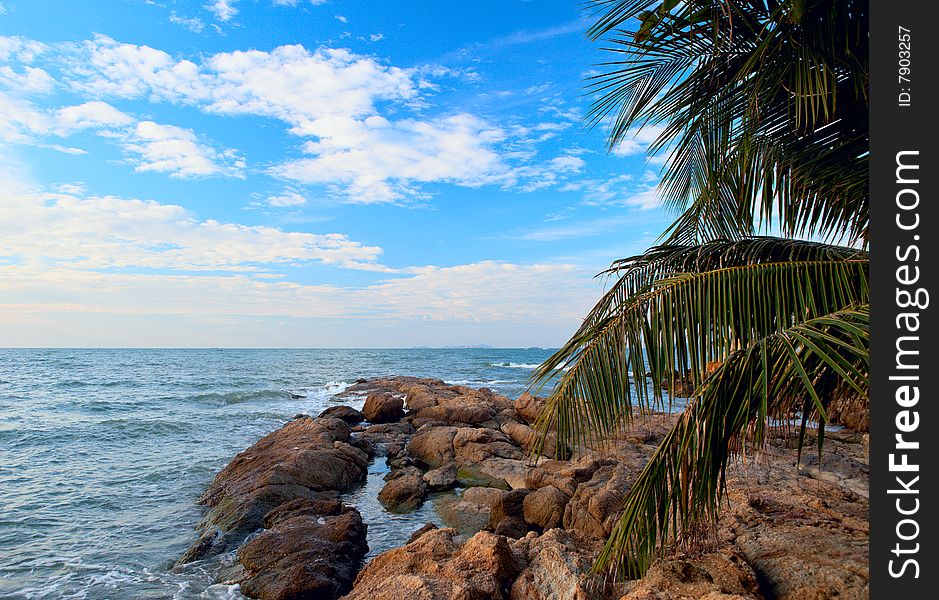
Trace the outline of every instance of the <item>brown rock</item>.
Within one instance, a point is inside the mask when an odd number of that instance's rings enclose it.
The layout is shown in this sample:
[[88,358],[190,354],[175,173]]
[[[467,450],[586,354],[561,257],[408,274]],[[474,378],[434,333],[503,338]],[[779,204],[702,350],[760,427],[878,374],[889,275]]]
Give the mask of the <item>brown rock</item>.
[[538,416],[545,405],[545,398],[534,396],[525,391],[514,403],[514,407],[518,415],[530,424],[534,424]]
[[605,539],[610,533],[621,512],[624,499],[637,475],[638,471],[621,464],[610,466],[603,466],[595,471],[590,481],[580,484],[565,508],[563,523],[564,529],[573,529],[588,535]]
[[419,430],[408,443],[407,448],[408,454],[416,461],[431,469],[435,469],[454,462],[455,460],[453,444],[453,439],[457,430],[452,427],[433,427]]
[[523,511],[525,522],[545,530],[559,527],[563,521],[564,511],[569,498],[565,493],[550,485],[541,488],[525,496],[523,503]]
[[591,577],[590,571],[602,546],[603,541],[574,532],[552,529],[541,536],[530,540],[527,546],[527,566],[512,585],[510,600],[540,600],[544,599],[571,600],[593,600],[609,597],[609,589],[602,586],[602,582]]
[[200,524],[201,536],[181,558],[180,563],[190,562],[230,548],[261,527],[265,516],[273,509],[292,500],[317,497],[318,492],[330,490],[346,491],[365,479],[368,457],[364,452],[348,444],[351,429],[343,420],[332,418],[316,419],[304,418],[290,423],[266,436],[234,458],[215,478],[203,495],[201,501],[210,508]]
[[328,600],[336,599],[350,588],[360,562],[367,551],[366,527],[357,511],[348,507],[339,515],[317,516],[307,508],[291,516],[285,512],[273,528],[265,531],[245,544],[238,552],[238,559],[244,568],[244,577],[239,581],[243,594],[265,600],[282,600],[313,597]]
[[383,423],[395,421],[404,416],[403,406],[405,401],[398,395],[386,392],[374,392],[369,394],[363,407],[362,413],[369,422],[374,423]]
[[642,579],[637,582],[620,600],[682,600],[690,598],[705,598],[709,600],[762,600],[763,596],[760,591],[756,574],[741,556],[733,552],[724,551],[691,558],[674,558],[656,561]]
[[439,496],[434,502],[435,508],[438,515],[445,524],[456,529],[463,535],[473,535],[486,527],[489,522],[490,514],[493,507],[506,492],[495,488],[479,487],[472,487],[465,490],[461,496],[453,495]]
[[357,425],[366,419],[363,413],[351,407],[342,405],[344,406],[336,406],[328,408],[321,412],[318,418],[338,418],[350,425]]
[[390,510],[398,512],[404,512],[416,509],[422,504],[428,490],[426,482],[418,475],[409,474],[401,477],[394,478],[385,485],[378,495],[379,501]]
[[417,598],[431,600],[481,600],[502,598],[519,570],[506,539],[487,532],[480,532],[461,545],[456,530],[448,528],[430,530],[405,546],[385,552],[374,559],[361,571],[347,600],[396,600]]
[[451,463],[429,471],[423,474],[423,479],[427,484],[431,491],[441,491],[451,488],[456,484],[457,478],[457,469],[455,465]]

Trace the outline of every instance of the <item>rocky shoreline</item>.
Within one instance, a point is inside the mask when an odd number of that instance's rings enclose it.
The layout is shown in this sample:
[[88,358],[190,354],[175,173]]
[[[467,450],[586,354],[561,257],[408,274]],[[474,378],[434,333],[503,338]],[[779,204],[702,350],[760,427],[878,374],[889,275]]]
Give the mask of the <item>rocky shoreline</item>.
[[[683,598],[766,599],[866,598],[868,594],[868,460],[864,435],[847,430],[828,433],[823,458],[804,456],[797,471],[792,437],[780,431],[762,454],[728,472],[728,497],[712,543],[656,562],[642,580],[614,584],[591,577],[589,571],[619,513],[624,495],[676,417],[670,414],[640,417],[611,451],[574,454],[570,460],[529,459],[533,422],[542,401],[525,393],[515,401],[490,391],[411,377],[390,377],[357,382],[339,396],[365,398],[362,410],[337,405],[314,417],[301,415],[235,457],[216,477],[200,499],[207,509],[196,541],[178,562],[185,563],[235,551],[235,563],[221,572],[221,583],[239,584],[243,595],[269,600],[346,598],[351,600],[560,599],[666,600]],[[363,483],[371,460],[385,460],[391,469],[377,498],[388,511],[412,511],[434,494],[435,508],[446,528],[429,524],[412,533],[407,544],[380,554],[365,565],[367,527],[357,509],[344,503],[342,495]],[[544,451],[553,457],[556,439],[549,435]]]

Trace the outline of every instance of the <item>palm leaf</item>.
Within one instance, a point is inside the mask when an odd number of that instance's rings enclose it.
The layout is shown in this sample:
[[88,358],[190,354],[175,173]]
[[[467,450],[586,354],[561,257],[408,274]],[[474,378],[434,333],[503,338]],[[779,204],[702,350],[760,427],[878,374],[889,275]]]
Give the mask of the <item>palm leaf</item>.
[[868,394],[869,305],[863,304],[807,320],[788,327],[728,356],[718,371],[703,382],[693,402],[665,438],[628,493],[621,516],[595,566],[595,571],[634,577],[643,574],[653,559],[672,543],[686,543],[694,539],[717,514],[725,483],[725,473],[731,459],[747,444],[759,447],[764,442],[769,420],[801,411],[800,450],[806,421],[813,418],[819,423],[819,444],[823,437],[827,391],[844,379],[861,395]]

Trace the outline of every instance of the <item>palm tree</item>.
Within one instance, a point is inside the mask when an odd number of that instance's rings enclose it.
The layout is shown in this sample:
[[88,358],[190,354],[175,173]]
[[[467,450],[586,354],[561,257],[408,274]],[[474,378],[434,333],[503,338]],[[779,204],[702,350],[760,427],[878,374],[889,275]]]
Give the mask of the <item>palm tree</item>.
[[[690,390],[688,405],[627,494],[622,514],[596,564],[595,571],[633,577],[642,575],[656,556],[671,546],[694,540],[716,518],[724,492],[726,466],[747,446],[761,446],[774,419],[800,418],[800,453],[809,421],[817,422],[819,453],[823,442],[827,407],[835,397],[867,398],[869,377],[868,193],[868,3],[851,0],[599,0],[590,36],[607,40],[614,59],[589,84],[597,97],[590,115],[591,123],[611,122],[609,142],[611,149],[641,127],[659,125],[663,131],[649,151],[667,154],[659,190],[664,204],[678,216],[656,246],[641,255],[616,261],[606,273],[613,283],[569,341],[534,373],[533,388],[554,384],[538,423],[541,433],[556,429],[560,448],[608,443],[640,413],[663,408],[680,389]],[[755,234],[776,231],[776,238]]]

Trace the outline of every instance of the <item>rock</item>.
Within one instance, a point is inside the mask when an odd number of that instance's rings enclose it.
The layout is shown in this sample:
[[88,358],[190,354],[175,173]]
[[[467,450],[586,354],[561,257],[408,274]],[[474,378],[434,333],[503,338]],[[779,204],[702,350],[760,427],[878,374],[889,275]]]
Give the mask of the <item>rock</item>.
[[506,480],[502,478],[493,476],[473,466],[459,468],[457,471],[457,481],[459,485],[470,488],[477,487],[484,487],[495,488],[508,491],[512,488]]
[[320,413],[319,418],[329,417],[333,418],[337,418],[342,420],[350,425],[357,425],[366,419],[363,413],[351,407],[342,405],[344,406],[336,406],[328,408]]
[[502,496],[494,505],[490,513],[489,528],[498,534],[513,538],[523,537],[528,532],[528,526],[524,519],[524,500],[530,494],[530,490],[524,489],[515,489]]
[[343,420],[333,418],[313,419],[306,418],[291,422],[268,435],[238,455],[218,474],[200,499],[209,509],[199,526],[201,536],[180,559],[180,563],[190,562],[229,549],[262,526],[264,518],[271,510],[292,500],[317,498],[318,493],[326,490],[345,491],[365,480],[368,458],[365,453],[349,444],[350,428]]
[[523,518],[515,517],[505,517],[495,526],[494,531],[497,535],[504,536],[508,538],[517,539],[526,536],[529,530],[528,525]]
[[369,394],[363,407],[362,413],[369,422],[374,423],[383,423],[395,421],[404,416],[403,406],[405,401],[399,396],[385,392],[374,392]]
[[435,469],[451,463],[455,461],[453,442],[457,429],[453,427],[433,427],[418,431],[407,444],[407,453],[416,461],[431,469]]
[[525,489],[529,467],[527,460],[517,460],[494,457],[485,460],[477,464],[461,466],[458,471],[458,477],[461,482],[474,478],[481,483],[475,485],[486,485],[490,487],[500,487],[506,489]]
[[338,598],[350,588],[361,560],[367,551],[366,526],[355,508],[344,507],[338,515],[317,515],[314,506],[296,505],[293,511],[284,511],[275,519],[276,524],[244,544],[238,552],[238,560],[244,568],[244,576],[239,582],[244,594],[264,600],[282,600],[312,597],[330,600]]
[[868,396],[858,396],[852,393],[843,393],[832,400],[826,408],[830,423],[845,425],[843,426],[857,431],[866,432],[870,431],[870,402]]
[[495,429],[462,427],[457,429],[453,439],[454,456],[458,466],[479,464],[493,457],[517,460],[525,460],[527,455],[503,433]]
[[398,512],[404,512],[416,509],[422,504],[428,490],[428,485],[419,475],[407,474],[390,480],[378,494],[379,501],[390,510]]
[[812,600],[824,598],[866,599],[869,595],[869,527],[868,500],[849,489],[827,481],[820,481],[803,476],[792,466],[793,455],[788,451],[777,458],[769,458],[771,466],[762,465],[738,466],[732,470],[728,482],[727,504],[721,514],[719,535],[737,550],[757,574],[768,597],[792,600]]
[[460,546],[457,530],[449,528],[430,530],[403,547],[390,550],[373,559],[359,574],[346,600],[399,600],[403,598],[429,600],[479,600],[503,598],[519,570],[514,556],[505,538],[481,531]]
[[[654,562],[643,578],[634,584],[631,588],[620,600],[682,600],[690,598],[706,598],[710,600],[762,600],[763,596],[760,591],[756,574],[738,553],[726,552],[711,553],[691,558],[671,558]],[[819,596],[820,600],[830,596]]]
[[611,466],[602,466],[595,471],[590,481],[580,484],[566,506],[563,519],[563,528],[575,530],[594,537],[604,538],[608,537],[621,512],[624,499],[639,472],[621,464]]
[[441,491],[451,488],[456,484],[457,478],[457,469],[455,465],[451,463],[429,471],[423,474],[423,479],[426,483],[431,491]]
[[587,457],[573,463],[566,461],[548,460],[542,461],[536,466],[530,469],[526,475],[526,488],[537,489],[550,485],[554,486],[569,496],[574,494],[578,485],[589,480],[600,466],[613,465],[617,461],[609,459],[598,460]]
[[[509,437],[511,441],[519,446],[524,450],[526,454],[530,454],[539,440],[537,432],[531,427],[525,424],[514,422],[508,422],[501,425],[501,431]],[[540,454],[547,457],[554,457],[557,452],[557,435],[553,432],[548,432],[545,438]]]
[[602,587],[602,582],[591,577],[590,571],[603,544],[601,540],[573,532],[553,528],[541,536],[530,540],[527,545],[527,566],[512,585],[510,600],[540,600],[544,599],[569,600],[592,600],[609,596],[609,589]]
[[435,499],[434,504],[437,513],[446,526],[456,528],[463,535],[472,535],[482,530],[488,525],[492,508],[506,492],[495,488],[472,487],[465,490],[461,496],[453,495],[442,496]]
[[534,396],[525,391],[514,403],[514,407],[517,414],[530,424],[534,424],[538,416],[545,405],[545,399],[540,397]]
[[528,494],[523,501],[523,507],[524,521],[543,530],[555,528],[560,526],[563,520],[564,510],[569,499],[567,495],[552,485],[548,485]]
[[417,410],[415,416],[422,419],[433,420],[453,425],[479,425],[494,419],[497,410],[489,403],[475,396],[458,396],[458,397],[441,401],[439,399],[437,404]]
[[415,541],[425,533],[438,529],[436,525],[432,523],[426,523],[421,527],[413,533],[412,533],[407,542],[408,544]]

